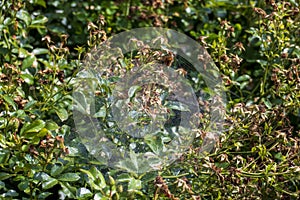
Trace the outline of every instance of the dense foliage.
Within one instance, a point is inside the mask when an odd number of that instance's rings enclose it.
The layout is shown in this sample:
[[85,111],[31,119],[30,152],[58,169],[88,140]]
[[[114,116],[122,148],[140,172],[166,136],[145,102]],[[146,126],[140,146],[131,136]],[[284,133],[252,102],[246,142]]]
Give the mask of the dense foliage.
[[[261,1],[212,0],[206,1],[186,0],[182,1],[168,0],[154,0],[82,1],[9,0],[0,2],[0,152],[0,199],[239,199],[298,199],[300,191],[300,157],[299,153],[300,137],[300,26],[299,1],[295,0],[277,2],[273,0]],[[76,135],[72,113],[72,81],[82,66],[82,60],[87,53],[110,36],[125,30],[149,26],[170,28],[186,34],[196,40],[207,49],[222,75],[228,99],[224,126],[225,130],[221,135],[213,151],[207,154],[200,154],[201,137],[195,139],[193,145],[180,159],[169,166],[156,172],[141,174],[122,172],[109,168],[90,156],[84,146]],[[193,68],[184,65],[186,73],[193,73]]]

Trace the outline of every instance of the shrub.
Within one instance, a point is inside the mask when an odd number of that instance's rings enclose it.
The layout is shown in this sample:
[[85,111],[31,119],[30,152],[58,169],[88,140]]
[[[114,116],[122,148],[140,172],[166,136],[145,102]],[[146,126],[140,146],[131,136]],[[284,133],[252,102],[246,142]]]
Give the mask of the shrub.
[[[57,1],[47,2],[43,0],[17,1],[1,1],[0,30],[0,195],[3,199],[199,199],[267,199],[299,199],[299,181],[300,93],[300,55],[299,38],[300,34],[299,5],[296,1],[208,1],[147,1]],[[73,80],[83,65],[82,60],[92,50],[112,35],[124,30],[147,26],[167,27],[183,32],[199,42],[207,49],[222,75],[228,100],[225,117],[225,129],[213,151],[205,154],[201,153],[202,137],[197,137],[189,149],[178,161],[158,171],[141,174],[130,173],[110,168],[92,157],[79,139],[74,125],[72,113],[72,100]],[[183,73],[192,74],[196,71],[189,65],[183,65]],[[128,70],[133,62],[129,57],[123,67]],[[157,58],[162,60],[166,54],[162,54]]]

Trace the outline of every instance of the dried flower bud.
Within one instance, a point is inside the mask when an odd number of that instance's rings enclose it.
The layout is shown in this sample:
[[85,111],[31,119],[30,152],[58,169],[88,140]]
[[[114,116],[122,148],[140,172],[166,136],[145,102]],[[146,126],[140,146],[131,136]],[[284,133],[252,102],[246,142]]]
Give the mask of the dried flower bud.
[[285,52],[281,54],[281,58],[285,58],[284,59],[288,57],[288,53]]
[[265,18],[267,14],[266,13],[263,9],[259,8],[253,8],[253,9],[256,13],[260,15],[264,18]]
[[97,29],[97,27],[94,23],[90,22],[88,22],[88,31]]
[[47,44],[50,44],[51,43],[51,39],[49,35],[47,35],[41,39],[43,40],[41,41],[46,41]]
[[103,26],[104,26],[106,22],[105,21],[105,17],[103,15],[99,15],[98,22],[99,23]]
[[220,60],[224,62],[228,62],[230,60],[228,56],[225,54],[223,54],[220,58]]
[[243,43],[239,42],[235,43],[235,44],[233,48],[234,49],[238,49],[240,51],[245,51],[245,49],[243,45]]
[[64,83],[64,77],[65,79],[64,71],[59,71],[58,74],[58,78],[61,83]]

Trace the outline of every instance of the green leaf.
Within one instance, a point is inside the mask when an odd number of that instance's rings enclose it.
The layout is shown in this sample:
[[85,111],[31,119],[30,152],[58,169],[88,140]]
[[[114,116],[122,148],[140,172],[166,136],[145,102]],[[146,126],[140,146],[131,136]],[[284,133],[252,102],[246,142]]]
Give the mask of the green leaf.
[[35,55],[37,55],[48,54],[49,50],[44,48],[37,48],[35,49],[31,52]]
[[95,167],[92,167],[90,170],[91,174],[94,176],[98,183],[98,184],[101,188],[105,188],[106,186],[105,178],[104,177],[100,171]]
[[17,18],[25,22],[27,26],[29,26],[31,22],[31,18],[29,13],[25,10],[22,9],[18,11],[16,15]]
[[101,193],[96,193],[93,198],[93,200],[108,200],[111,198],[103,196]]
[[175,101],[168,101],[166,104],[166,106],[170,108],[170,109],[182,111],[190,111],[188,106],[182,103],[183,102]]
[[14,176],[15,175],[4,172],[0,172],[0,181],[7,179]]
[[142,181],[137,179],[131,178],[128,185],[128,191],[137,191],[141,189],[142,187]]
[[156,155],[159,155],[163,150],[164,145],[162,140],[161,137],[154,136],[150,135],[146,135],[144,138],[145,142],[151,149]]
[[15,109],[13,110],[17,110],[17,106],[15,102],[14,102],[12,98],[7,95],[3,95],[3,99],[11,106]]
[[134,96],[136,92],[140,90],[142,88],[139,86],[134,86],[130,87],[128,91],[128,95],[130,99]]
[[32,100],[27,103],[26,104],[24,107],[24,110],[27,110],[37,103],[37,101],[36,100]]
[[240,76],[235,80],[238,82],[243,82],[251,79],[252,78],[248,75],[247,74]]
[[46,8],[46,2],[43,0],[35,0],[34,3],[43,7]]
[[33,25],[38,24],[45,24],[48,20],[48,18],[44,16],[38,16],[36,19],[32,20],[31,24]]
[[104,176],[102,174],[96,167],[93,167],[89,170],[80,169],[83,173],[87,174],[87,175],[91,181],[95,183],[94,186],[96,188],[102,189],[106,187],[106,184]]
[[51,188],[55,186],[57,183],[58,185],[58,180],[50,177],[51,178],[49,178],[44,182],[42,184],[42,188],[46,190]]
[[20,195],[14,190],[9,190],[5,193],[1,195],[4,197],[16,197]]
[[23,126],[20,132],[21,135],[23,135],[27,133],[35,133],[39,132],[42,128],[44,128],[46,123],[42,120],[36,120],[31,123],[27,123],[25,126]]
[[0,190],[4,189],[5,187],[5,183],[1,181],[0,182]]
[[44,192],[38,195],[38,199],[45,199],[53,193],[48,192]]
[[55,165],[51,167],[51,170],[50,175],[55,177],[62,173],[64,171],[64,167],[59,165]]
[[66,121],[64,120],[68,119],[68,114],[67,110],[63,108],[58,108],[60,109],[55,109],[56,114],[57,114],[61,121]]
[[81,92],[75,92],[73,93],[74,103],[74,109],[75,109],[80,112],[84,114],[86,114],[88,109],[87,101],[86,100],[85,95]]
[[25,82],[26,83],[30,85],[32,85],[34,82],[34,78],[31,74],[27,73],[28,74],[21,74],[20,76]]
[[18,184],[18,188],[22,191],[26,190],[29,186],[29,181],[27,180],[25,180],[23,181]]
[[29,55],[27,54],[29,54],[27,50],[23,48],[19,48],[19,58],[25,58],[25,57]]
[[87,198],[92,196],[93,194],[89,189],[85,188],[78,188],[76,192],[76,196],[80,198]]
[[272,104],[269,100],[268,98],[267,100],[263,98],[264,99],[262,99],[267,108],[270,109],[272,108]]
[[117,181],[120,182],[127,182],[131,180],[129,179],[133,178],[127,173],[122,173],[124,174],[120,174],[117,178]]
[[72,186],[67,182],[61,182],[60,185],[61,185],[63,194],[64,194],[68,197],[72,199],[75,199],[75,195],[77,190],[76,189],[76,188]]
[[51,131],[52,130],[56,130],[60,127],[57,125],[58,124],[53,121],[49,121],[51,120],[47,121],[46,122],[45,129],[46,127],[46,129]]
[[22,70],[26,69],[32,66],[34,62],[36,59],[37,58],[33,55],[30,55],[28,56],[23,60],[22,65]]
[[106,106],[102,106],[98,112],[94,114],[94,116],[92,117],[98,118],[102,118],[106,117]]
[[43,172],[39,172],[35,174],[34,175],[33,179],[39,181],[44,181],[49,179],[50,178],[51,178],[47,173]]
[[66,174],[62,174],[58,179],[61,181],[65,181],[72,182],[76,181],[80,179],[80,176],[78,174],[74,173],[64,173]]

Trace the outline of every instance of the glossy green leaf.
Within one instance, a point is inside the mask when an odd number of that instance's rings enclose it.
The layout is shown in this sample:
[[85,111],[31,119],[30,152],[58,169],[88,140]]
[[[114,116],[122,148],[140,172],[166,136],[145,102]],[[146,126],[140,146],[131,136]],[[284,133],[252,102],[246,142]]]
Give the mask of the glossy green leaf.
[[105,188],[106,186],[106,182],[104,177],[100,171],[95,167],[92,167],[90,170],[91,173],[97,181],[97,185],[101,188]]
[[93,200],[109,200],[109,197],[106,197],[104,196],[100,193],[96,193],[93,198]]
[[80,176],[76,173],[65,173],[58,177],[58,180],[63,181],[73,182],[79,180],[80,178]]
[[67,117],[69,116],[67,110],[64,108],[59,108],[55,110],[56,114],[57,114],[61,121],[64,121],[69,118]]
[[142,188],[142,184],[141,180],[136,179],[132,178],[131,178],[128,185],[128,191],[133,191],[140,190]]
[[35,49],[31,52],[35,55],[40,55],[49,53],[49,50],[44,48],[37,48]]
[[51,195],[52,194],[54,193],[48,192],[43,192],[38,195],[38,199],[45,199]]
[[32,66],[34,62],[36,59],[37,58],[33,55],[30,55],[28,56],[23,60],[22,65],[22,70],[26,69]]
[[30,123],[28,123],[22,127],[21,132],[20,130],[21,135],[23,135],[27,133],[35,133],[39,132],[42,128],[44,128],[46,123],[42,120],[36,120]]
[[28,56],[29,54],[27,50],[23,48],[19,48],[19,58],[24,58]]
[[31,17],[29,13],[25,10],[22,9],[18,11],[16,15],[17,18],[25,22],[27,26],[29,26],[31,22]]
[[166,104],[166,106],[170,108],[171,109],[182,111],[190,111],[188,106],[182,103],[183,102],[175,101],[168,101]]
[[68,182],[61,182],[60,185],[61,185],[63,194],[65,195],[71,199],[75,199],[75,197],[77,189],[69,184]]
[[94,116],[92,117],[98,118],[102,118],[106,117],[106,106],[102,106],[98,112],[94,114]]
[[106,187],[106,183],[103,175],[102,174],[96,167],[93,167],[89,170],[80,169],[80,171],[81,171],[86,174],[89,178],[91,182],[90,182],[92,187],[98,190],[101,189],[105,188]]
[[17,110],[17,105],[16,104],[11,97],[7,95],[3,95],[3,99],[11,106],[15,109],[13,110]]
[[47,121],[46,122],[45,129],[46,127],[46,129],[51,131],[52,130],[56,130],[60,127],[57,125],[58,124],[53,121],[49,121],[51,120]]
[[146,135],[144,138],[145,143],[148,145],[155,154],[159,155],[163,150],[164,145],[161,137],[149,135]]
[[31,74],[27,73],[25,74],[21,74],[20,76],[25,82],[26,83],[30,85],[32,85],[34,82],[34,78]]
[[33,20],[32,20],[31,24],[33,25],[38,24],[43,24],[47,22],[48,20],[48,18],[44,16],[40,16],[38,17]]
[[55,177],[61,174],[64,170],[64,166],[58,165],[53,165],[51,168],[51,170],[50,175],[54,177]]
[[92,196],[93,196],[93,194],[89,189],[85,188],[78,188],[76,192],[76,196],[79,198],[88,198]]
[[82,92],[75,92],[73,93],[74,103],[74,108],[75,110],[85,114],[86,113],[87,113],[88,106],[87,103],[85,96]]
[[33,179],[35,180],[42,181],[40,182],[44,181],[49,180],[47,179],[51,178],[47,173],[43,172],[37,172],[39,173],[35,173]]
[[46,190],[49,189],[53,187],[57,184],[58,184],[58,180],[53,178],[49,178],[44,182],[42,184],[42,188]]
[[28,102],[27,102],[24,107],[24,110],[30,109],[32,106],[36,105],[37,101],[36,100],[32,100]]
[[246,75],[239,76],[236,80],[238,82],[243,82],[251,79],[251,77],[250,76],[246,74]]

